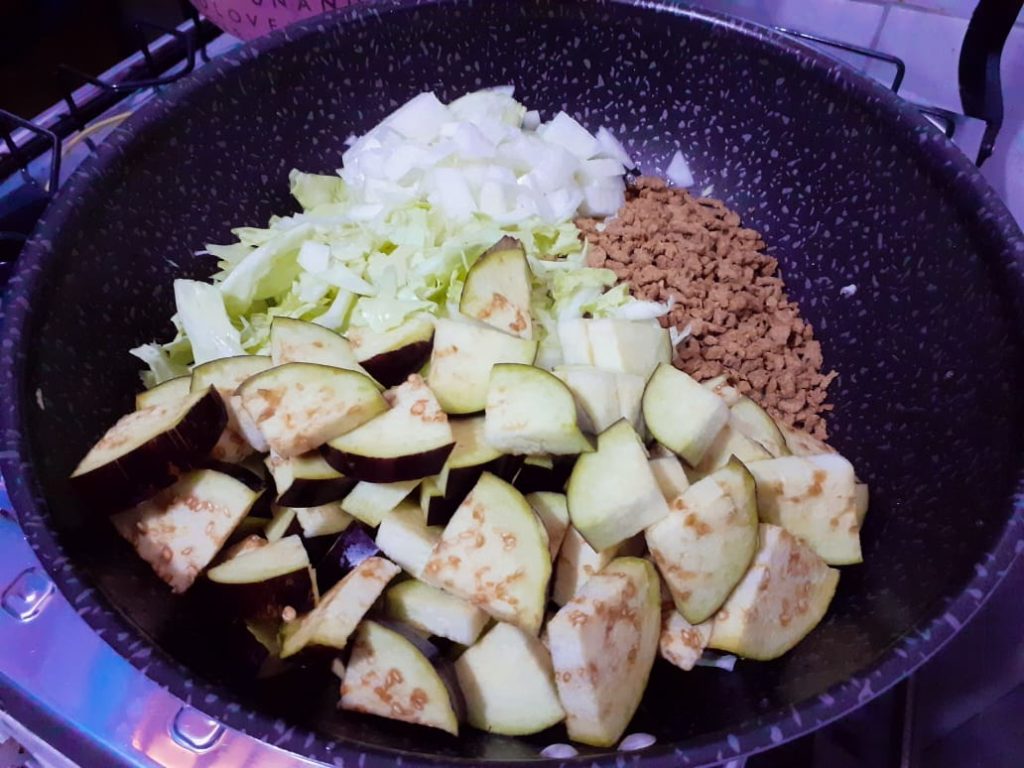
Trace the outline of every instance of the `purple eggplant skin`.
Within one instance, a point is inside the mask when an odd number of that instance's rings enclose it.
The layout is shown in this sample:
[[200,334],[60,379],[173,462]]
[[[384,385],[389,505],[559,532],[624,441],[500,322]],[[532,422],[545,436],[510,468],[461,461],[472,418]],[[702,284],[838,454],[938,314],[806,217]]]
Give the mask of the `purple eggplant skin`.
[[524,464],[526,457],[522,455],[505,455],[485,465],[482,469],[490,472],[499,478],[511,484],[514,479]]
[[457,720],[464,722],[466,718],[466,706],[464,697],[459,686],[453,663],[440,647],[405,623],[391,620],[375,618],[377,623],[401,635],[419,650],[428,660],[446,686]]
[[552,467],[548,468],[528,463],[523,463],[512,485],[524,495],[535,492],[547,491],[552,492],[564,492],[565,486],[571,473],[575,458],[571,456],[568,460],[556,459]]
[[285,608],[290,607],[300,614],[313,609],[314,603],[312,578],[308,566],[291,572],[258,582],[246,583],[212,583],[225,610],[229,610],[244,619],[262,621],[280,619]]
[[427,525],[446,525],[458,507],[476,484],[486,470],[510,483],[522,465],[525,457],[520,456],[507,455],[481,465],[450,469],[446,484],[446,492],[444,496],[431,498],[427,510]]
[[432,497],[429,502],[426,513],[426,524],[429,526],[446,526],[462,501],[447,495],[442,497],[438,496]]
[[266,489],[257,499],[250,510],[248,517],[261,519],[264,523],[269,522],[273,515],[274,495],[271,489]]
[[231,477],[246,485],[251,491],[263,491],[266,487],[266,480],[247,466],[207,458],[202,464],[202,468],[216,471]]
[[321,449],[325,460],[336,470],[349,478],[375,483],[390,483],[418,479],[438,474],[455,446],[455,442],[420,453],[388,458],[362,456],[339,451],[326,444]]
[[399,348],[378,354],[360,363],[367,372],[382,385],[386,387],[396,386],[404,382],[409,375],[420,370],[428,362],[432,349],[432,340],[426,340],[412,343]]
[[[315,563],[320,561],[330,550],[336,540],[336,536],[328,534],[319,536],[311,537],[302,536],[303,544],[309,556],[311,562]],[[317,580],[319,585],[319,577]]]
[[281,506],[294,507],[313,507],[340,501],[349,493],[356,483],[355,479],[348,477],[339,477],[328,479],[308,479],[298,478],[293,481],[290,487],[279,496],[276,503]]
[[221,397],[212,386],[182,418],[176,427],[160,434],[115,460],[69,479],[72,490],[85,504],[99,511],[109,514],[134,506],[174,483],[186,471],[203,465],[227,424],[227,413]]
[[374,537],[367,527],[358,521],[353,521],[347,528],[336,536],[327,551],[319,558],[314,560],[318,586],[320,594],[324,594],[360,563],[370,557],[380,555],[381,551],[374,541]]

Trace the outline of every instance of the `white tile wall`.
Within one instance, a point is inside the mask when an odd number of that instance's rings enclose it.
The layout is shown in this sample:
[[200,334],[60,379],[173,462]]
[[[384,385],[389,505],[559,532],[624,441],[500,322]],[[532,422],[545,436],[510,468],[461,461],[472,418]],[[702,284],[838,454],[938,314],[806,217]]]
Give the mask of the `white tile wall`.
[[886,9],[881,5],[845,0],[704,0],[703,6],[769,25],[781,26],[834,38],[865,47],[870,46],[881,28]]
[[969,19],[979,0],[859,0],[857,1],[886,5],[899,6],[963,18]]
[[[907,74],[902,91],[908,98],[954,111],[961,110],[958,86],[958,66],[960,50],[968,20],[930,13],[895,5],[890,7],[876,44],[879,50],[899,56],[907,64]],[[881,63],[871,63],[867,70],[869,74],[876,75],[883,71]]]

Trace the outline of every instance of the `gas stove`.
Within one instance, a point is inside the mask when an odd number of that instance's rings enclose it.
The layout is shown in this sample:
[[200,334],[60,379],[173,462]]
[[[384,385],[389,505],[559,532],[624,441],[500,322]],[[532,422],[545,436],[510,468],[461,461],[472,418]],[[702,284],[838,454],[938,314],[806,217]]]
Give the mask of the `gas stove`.
[[[139,673],[87,626],[42,569],[20,531],[0,479],[0,726],[0,768],[31,766],[293,766],[317,764],[229,729],[203,715],[190,700],[180,700]],[[743,761],[733,761],[728,768],[838,768],[984,765],[993,768],[1017,766],[1024,751],[1024,613],[1015,597],[1024,586],[1024,566],[1020,562],[982,612],[926,669],[854,713],[803,738]],[[159,89],[241,44],[191,11],[189,17],[98,77],[63,69],[68,89],[64,99],[29,121],[0,111],[0,240],[0,285],[53,191],[112,132]],[[998,78],[992,81],[993,60],[998,73],[998,56],[1021,2],[981,1],[965,28],[960,77],[964,108],[959,112],[928,100],[919,88],[906,95],[971,157],[983,162],[992,154],[1003,117]],[[865,36],[859,30],[800,16],[812,5],[748,0],[724,0],[703,5],[778,27],[902,92],[907,81],[920,82],[896,54],[878,50],[879,34]],[[829,15],[837,3],[874,6],[849,0],[819,0]],[[1024,48],[1024,28],[1015,28],[1017,44]],[[938,6],[958,6],[953,0],[943,0]]]

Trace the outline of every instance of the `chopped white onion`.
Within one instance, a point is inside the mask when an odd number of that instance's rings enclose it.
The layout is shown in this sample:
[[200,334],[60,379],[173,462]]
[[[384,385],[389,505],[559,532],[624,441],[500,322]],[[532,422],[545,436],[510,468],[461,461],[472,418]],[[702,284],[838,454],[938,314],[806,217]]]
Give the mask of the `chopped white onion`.
[[635,165],[623,146],[607,128],[601,126],[596,133],[596,139],[600,148],[600,154],[606,157],[618,160],[624,167],[632,169]]
[[666,178],[677,186],[687,188],[693,186],[694,179],[688,165],[681,152],[677,150],[674,154],[666,171]]
[[625,172],[623,165],[619,160],[611,158],[597,158],[586,160],[582,165],[582,173],[585,178],[590,179],[598,179],[608,177],[621,177]]
[[590,216],[609,216],[615,214],[625,201],[625,195],[624,186],[619,179],[598,180],[589,184],[583,189],[584,204],[581,208],[581,212]]
[[537,132],[546,141],[563,147],[581,159],[590,158],[597,154],[600,149],[597,139],[593,136],[576,120],[564,112],[559,112],[552,120],[538,128]]
[[535,216],[550,222],[569,221],[577,215],[611,216],[624,204],[624,167],[633,165],[626,152],[605,127],[595,136],[571,116],[561,111],[545,124],[536,111],[529,112],[513,99],[510,85],[470,93],[445,106],[433,93],[418,94],[366,134],[350,141],[340,173],[350,200],[341,223],[385,219],[392,210],[423,198],[457,224],[481,214],[503,225],[515,225]]
[[421,141],[429,141],[438,135],[443,124],[451,120],[448,108],[438,100],[434,93],[426,92],[418,95],[391,114],[383,123],[406,138]]

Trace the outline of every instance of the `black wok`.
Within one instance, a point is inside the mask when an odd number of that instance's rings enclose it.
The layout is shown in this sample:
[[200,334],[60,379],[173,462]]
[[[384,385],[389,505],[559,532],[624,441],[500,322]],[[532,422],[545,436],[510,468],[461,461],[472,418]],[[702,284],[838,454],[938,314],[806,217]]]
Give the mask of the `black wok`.
[[[1024,350],[1020,334],[1024,293],[1024,242],[1006,210],[969,162],[917,114],[888,92],[829,59],[767,30],[664,3],[479,0],[475,2],[385,3],[326,16],[265,38],[209,65],[136,114],[65,187],[24,253],[8,295],[2,347],[3,467],[25,533],[44,564],[87,622],[146,674],[225,723],[305,755],[352,764],[391,765],[396,752],[409,764],[536,760],[541,746],[566,739],[558,730],[529,739],[496,738],[470,731],[457,740],[375,719],[334,714],[329,702],[261,697],[234,674],[231,650],[201,617],[195,601],[175,599],[109,530],[69,495],[64,479],[91,442],[130,405],[139,379],[128,347],[169,333],[173,277],[209,275],[211,261],[190,255],[205,242],[225,242],[229,228],[290,210],[286,176],[291,167],[327,172],[339,166],[345,136],[367,129],[401,102],[425,89],[448,99],[486,84],[514,83],[521,99],[546,113],[565,107],[590,127],[614,127],[647,172],[658,173],[678,147],[690,160],[700,188],[708,186],[763,234],[840,378],[832,386],[834,441],[873,489],[872,507],[864,530],[865,564],[845,569],[829,616],[796,650],[774,663],[741,662],[734,673],[704,668],[685,674],[660,663],[632,728],[658,737],[642,759],[649,765],[701,764],[764,749],[841,715],[897,682],[934,653],[979,607],[1023,545],[1019,491],[1024,425]],[[613,755],[597,752],[579,760],[614,765]]]

